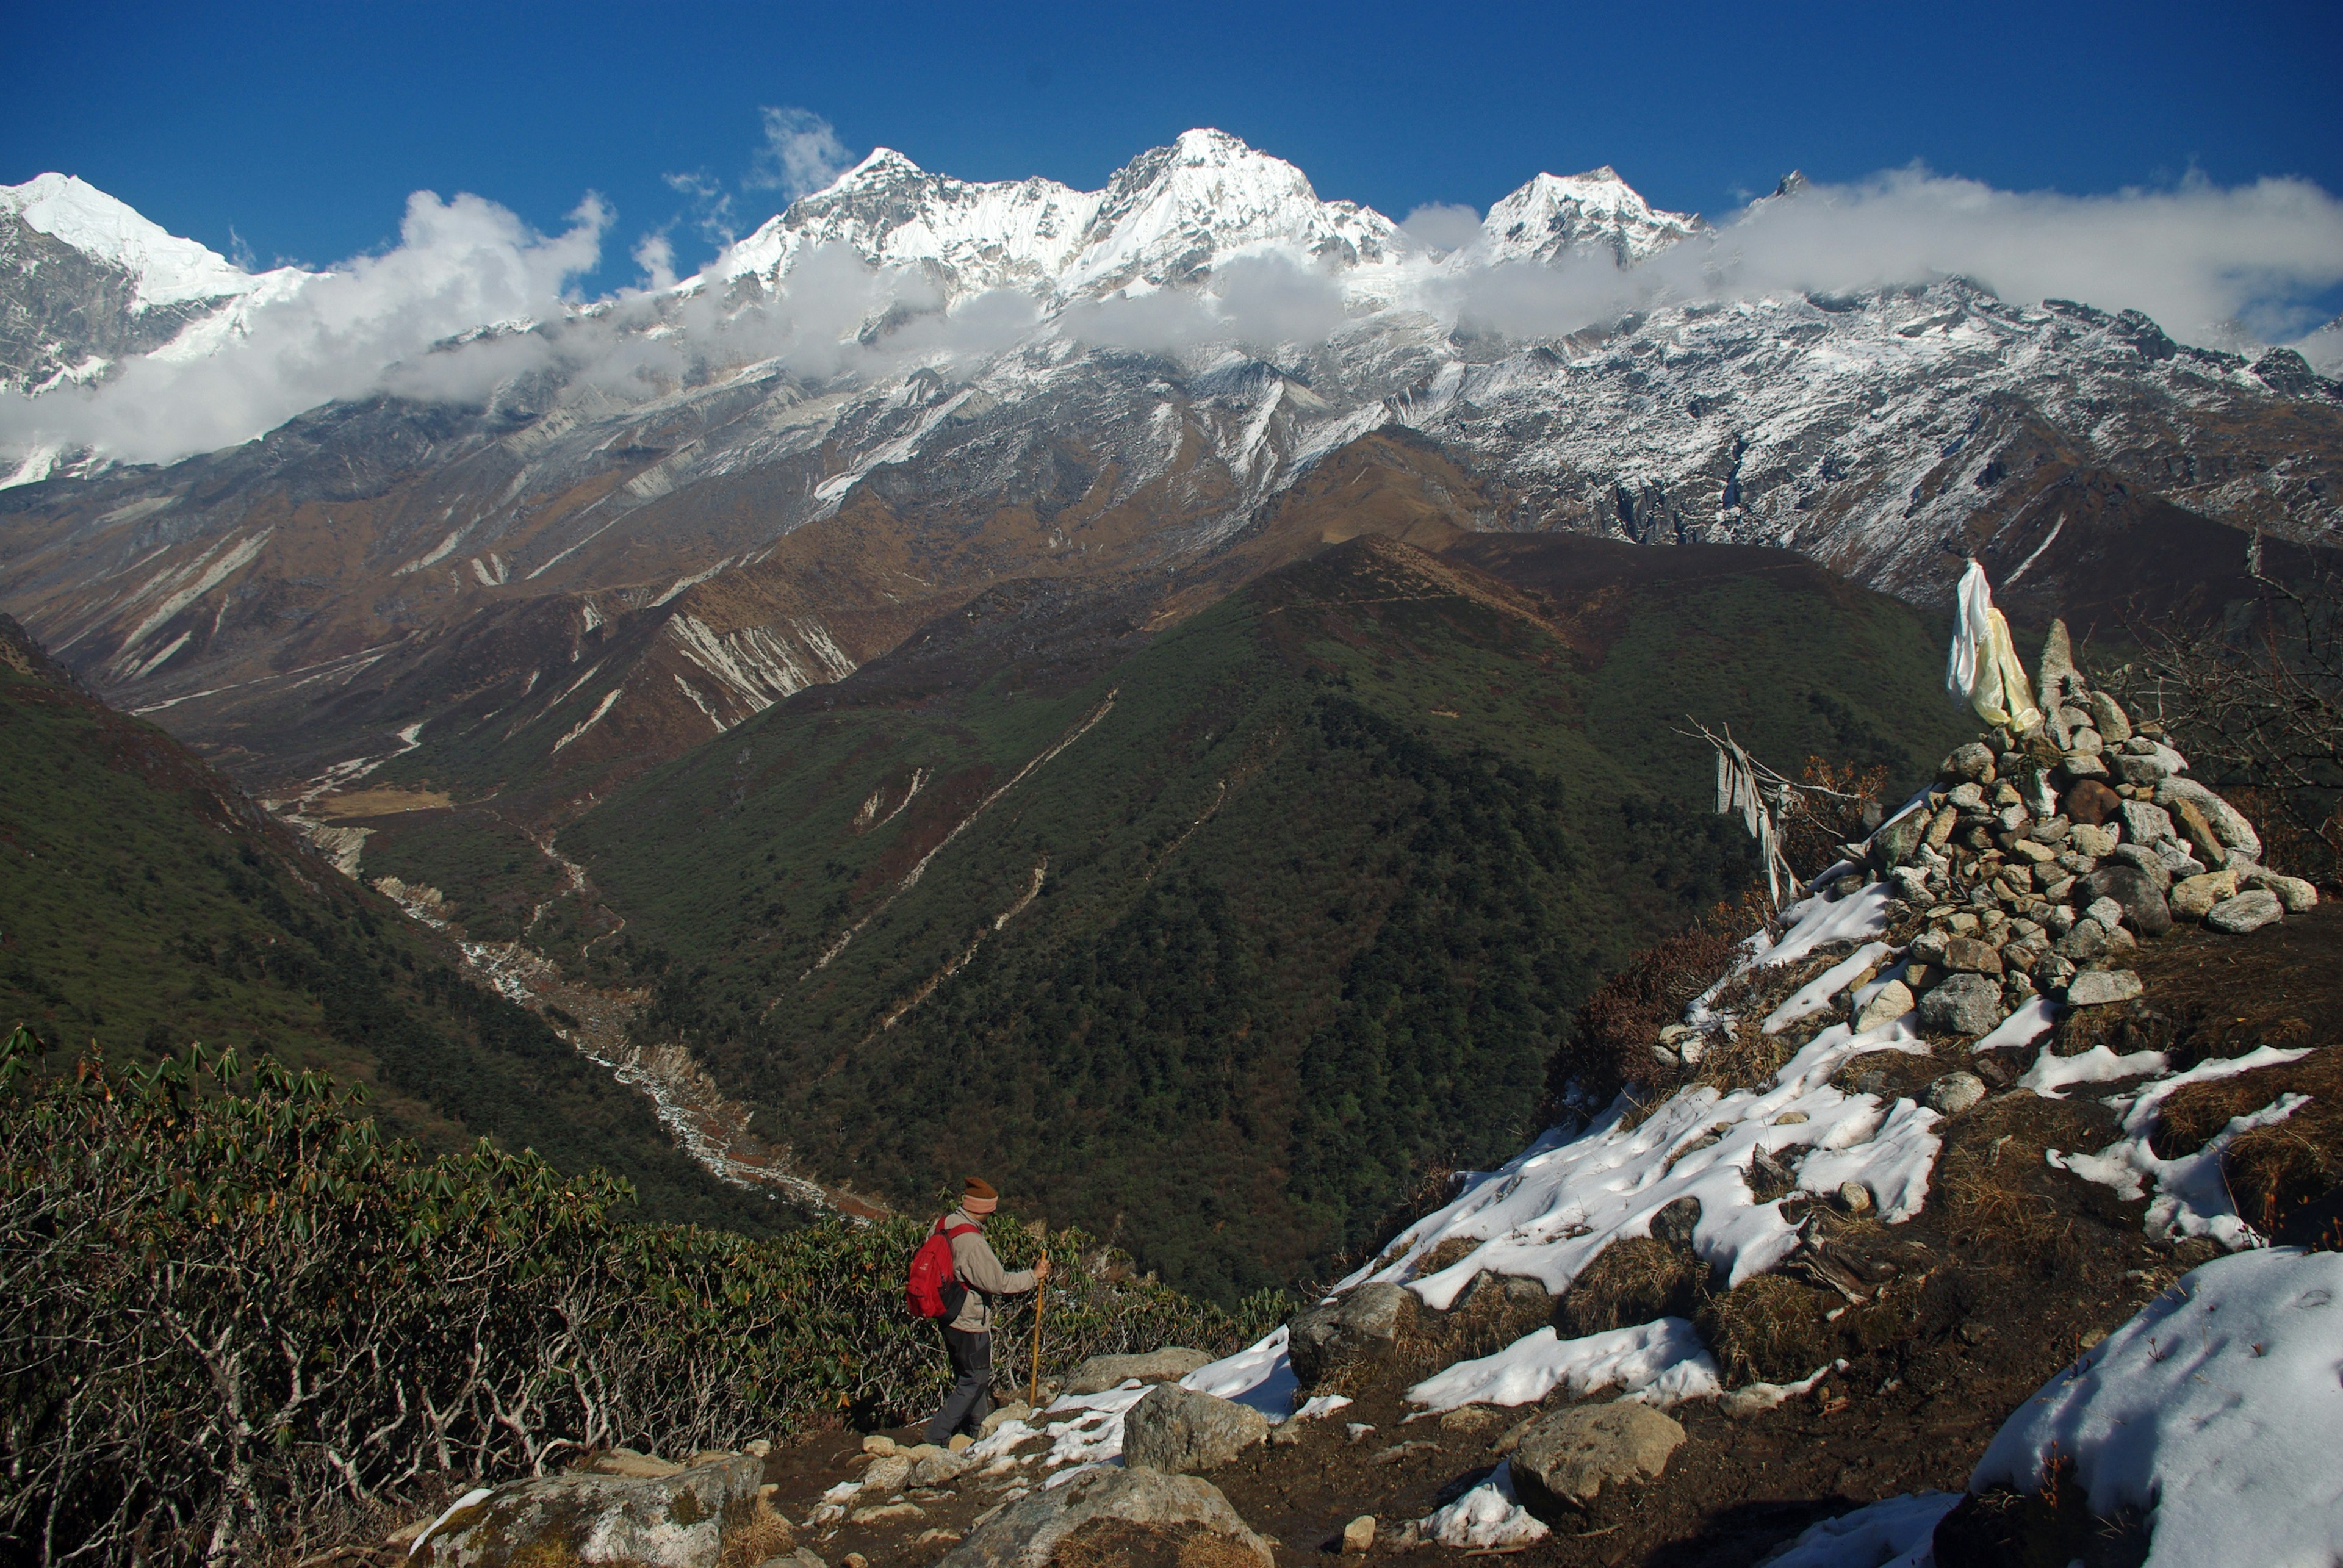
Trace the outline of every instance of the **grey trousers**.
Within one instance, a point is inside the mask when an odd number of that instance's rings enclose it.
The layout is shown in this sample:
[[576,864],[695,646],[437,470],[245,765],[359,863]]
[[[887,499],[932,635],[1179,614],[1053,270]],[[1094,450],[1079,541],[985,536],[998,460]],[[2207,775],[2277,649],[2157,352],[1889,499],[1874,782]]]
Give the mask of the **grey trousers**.
[[957,1379],[943,1407],[927,1426],[926,1441],[940,1446],[948,1443],[952,1434],[963,1431],[976,1436],[981,1422],[990,1411],[991,1334],[969,1332],[944,1326],[941,1332]]

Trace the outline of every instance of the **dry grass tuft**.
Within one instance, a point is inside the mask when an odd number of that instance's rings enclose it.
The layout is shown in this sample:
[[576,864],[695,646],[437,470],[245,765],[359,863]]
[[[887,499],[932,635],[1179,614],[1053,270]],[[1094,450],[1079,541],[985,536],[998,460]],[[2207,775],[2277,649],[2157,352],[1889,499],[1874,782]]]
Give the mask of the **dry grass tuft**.
[[1796,1382],[1830,1362],[1837,1354],[1836,1335],[1825,1315],[1841,1302],[1839,1297],[1775,1274],[1765,1274],[1747,1281],[1730,1292],[1709,1298],[1694,1320],[1730,1382],[1756,1379],[1775,1382]]
[[797,1544],[796,1533],[789,1521],[760,1497],[749,1522],[725,1536],[719,1560],[719,1568],[756,1568],[757,1564],[793,1551]]
[[1087,1522],[1060,1540],[1051,1560],[1058,1568],[1261,1568],[1259,1558],[1242,1543],[1192,1523],[1163,1527],[1115,1518],[1101,1518]]
[[1697,1309],[1710,1270],[1692,1254],[1649,1236],[1615,1241],[1575,1278],[1556,1313],[1558,1331],[1567,1337],[1578,1337],[1646,1322],[1664,1316],[1691,1317]]

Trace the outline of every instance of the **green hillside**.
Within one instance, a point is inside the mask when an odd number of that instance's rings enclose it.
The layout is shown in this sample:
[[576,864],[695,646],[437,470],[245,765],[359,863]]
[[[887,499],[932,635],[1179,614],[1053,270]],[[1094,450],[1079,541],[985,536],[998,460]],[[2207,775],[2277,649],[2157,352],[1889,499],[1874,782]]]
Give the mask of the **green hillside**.
[[922,682],[871,670],[773,709],[622,791],[560,836],[628,927],[608,950],[657,982],[644,1031],[685,1042],[806,1166],[913,1205],[954,1174],[977,1169],[1051,1218],[1112,1236],[1184,1288],[1222,1298],[1307,1271],[1361,1241],[1427,1168],[1500,1161],[1534,1130],[1550,1059],[1578,1001],[1628,952],[1746,885],[1752,859],[1737,828],[1710,815],[1707,749],[1672,732],[1686,712],[1733,728],[1766,759],[1884,761],[1915,779],[1958,737],[1939,692],[1937,641],[1914,613],[1782,552],[1722,547],[1662,550],[1548,538],[1485,540],[1443,558],[1365,538],[1268,576],[1069,690],[989,674],[990,658],[948,679],[950,622],[920,640]]
[[459,1148],[486,1134],[510,1150],[531,1148],[568,1171],[598,1165],[634,1182],[647,1215],[767,1231],[776,1221],[771,1204],[718,1183],[676,1149],[643,1099],[579,1056],[538,1018],[462,977],[446,949],[302,849],[251,801],[156,728],[111,710],[82,692],[0,617],[0,1031],[20,1020],[69,1060],[94,1042],[117,1060],[153,1058],[192,1041],[258,1051],[368,1084],[383,1119],[436,1149]]

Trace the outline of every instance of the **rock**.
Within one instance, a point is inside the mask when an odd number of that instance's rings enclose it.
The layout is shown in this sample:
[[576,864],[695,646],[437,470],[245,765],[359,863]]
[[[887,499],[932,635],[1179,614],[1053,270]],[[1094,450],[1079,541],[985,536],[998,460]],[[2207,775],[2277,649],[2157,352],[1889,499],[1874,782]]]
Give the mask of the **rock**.
[[2278,896],[2288,913],[2304,913],[2316,907],[2318,894],[2312,883],[2301,879],[2281,875],[2258,866],[2233,870],[2242,888],[2269,891]]
[[1938,1031],[1975,1036],[1985,1034],[2002,1020],[2001,989],[1996,981],[1978,973],[1956,973],[1920,999],[1918,1007],[1922,1027]]
[[1935,965],[1943,965],[1946,956],[1946,943],[1949,939],[1945,932],[1931,929],[1924,930],[1916,934],[1909,944],[1908,952],[1913,959],[1921,962]]
[[[964,1432],[952,1434],[948,1444],[949,1451],[955,1452],[960,1452],[973,1445],[974,1440]],[[1048,1394],[1048,1386],[1045,1382],[1043,1392]]]
[[1986,810],[1987,798],[1983,787],[1974,782],[1961,784],[1953,789],[1947,796],[1948,806],[1959,813],[1973,813]]
[[2170,910],[2176,917],[2202,920],[2216,903],[2234,895],[2238,890],[2238,873],[2232,869],[2191,876],[2175,883],[2167,900]]
[[1348,1555],[1364,1555],[1372,1550],[1376,1537],[1377,1523],[1373,1515],[1361,1515],[1346,1525],[1342,1533],[1341,1553]]
[[1654,1214],[1650,1221],[1650,1235],[1672,1246],[1689,1249],[1693,1244],[1694,1234],[1702,1214],[1700,1199],[1687,1195],[1672,1201]]
[[1275,1568],[1272,1544],[1252,1530],[1218,1489],[1199,1478],[1151,1470],[1101,1468],[1079,1474],[1065,1484],[1044,1488],[1011,1503],[974,1529],[961,1544],[940,1561],[937,1568],[1027,1568],[1053,1561],[1059,1543],[1091,1521],[1111,1519],[1167,1533],[1182,1525],[1197,1525],[1255,1557],[1263,1568]]
[[2263,846],[2252,825],[2222,798],[2196,780],[2172,775],[2157,783],[2155,803],[2171,812],[2183,799],[2198,808],[2220,845],[2243,850],[2257,861],[2262,857]]
[[2126,839],[2135,844],[2151,844],[2176,836],[2176,828],[2170,814],[2161,807],[2141,799],[2123,801],[2120,808],[2121,823]]
[[2077,825],[2068,833],[2067,847],[2071,853],[2097,859],[2110,856],[2120,841],[2120,829],[2115,824],[2103,825]]
[[[2159,891],[2167,890],[2176,874],[2163,849],[2137,842],[2120,844],[2106,858],[2107,862],[2132,867],[2148,878]],[[2197,872],[2205,869],[2190,862]]]
[[1915,997],[1910,988],[1903,980],[1890,980],[1858,1010],[1851,1024],[1855,1032],[1860,1034],[1889,1023],[1911,1011],[1915,1005]]
[[2134,999],[2143,994],[2144,987],[2136,972],[2126,970],[2100,970],[2079,972],[2069,982],[2066,1000],[2070,1007],[2100,1005]]
[[865,1437],[860,1444],[862,1452],[874,1457],[883,1458],[897,1453],[898,1446],[893,1439],[882,1433],[874,1433]]
[[2050,990],[2065,986],[2077,971],[2075,963],[2061,954],[2054,952],[2038,962],[2031,975],[2039,990]]
[[1127,1412],[1124,1422],[1123,1460],[1127,1466],[1185,1474],[1218,1468],[1267,1436],[1269,1422],[1262,1412],[1231,1401],[1166,1383],[1157,1385]]
[[2159,755],[2135,756],[2127,752],[2109,755],[2100,760],[2111,763],[2114,775],[2125,783],[2141,786],[2155,786],[2175,774],[2175,767],[2166,757]]
[[765,1462],[742,1453],[656,1478],[574,1473],[510,1483],[451,1516],[427,1539],[416,1558],[439,1568],[502,1568],[507,1563],[556,1561],[641,1564],[650,1568],[714,1568],[726,1532],[746,1525],[756,1513]]
[[1946,756],[1940,767],[1939,778],[1948,782],[1961,780],[1982,783],[1992,781],[1995,776],[1994,754],[1981,743],[1972,742],[1956,748]]
[[1870,1190],[1861,1182],[1849,1181],[1841,1183],[1833,1196],[1839,1210],[1849,1215],[1858,1215],[1870,1211],[1875,1204]]
[[2037,701],[2046,713],[2056,713],[2070,694],[2081,689],[2081,678],[2073,661],[2070,634],[2063,619],[2054,618],[2050,625],[2037,663]]
[[1664,1472],[1670,1455],[1685,1439],[1684,1430],[1672,1418],[1638,1402],[1572,1406],[1541,1418],[1519,1441],[1510,1455],[1511,1474],[1518,1501],[1549,1525],[1561,1523],[1593,1501],[1606,1483],[1615,1486],[1656,1479]]
[[878,1503],[855,1508],[849,1513],[847,1522],[851,1524],[861,1525],[888,1523],[899,1520],[925,1518],[924,1511],[916,1503],[900,1500],[892,1503]]
[[2278,895],[2266,890],[2257,889],[2239,893],[2213,906],[2205,919],[2208,928],[2230,934],[2245,934],[2282,920],[2285,910]]
[[2086,917],[2097,921],[2101,927],[2111,931],[2123,923],[2125,913],[2123,907],[2111,898],[2101,897],[2091,901],[2084,911]]
[[1911,859],[1923,841],[1932,820],[1924,806],[1906,812],[1880,827],[1868,839],[1868,858],[1882,872],[1902,866]]
[[1976,1105],[1986,1094],[1986,1085],[1976,1075],[1964,1071],[1956,1071],[1936,1079],[1928,1088],[1926,1103],[1943,1116],[1956,1116]]
[[1325,1372],[1343,1363],[1379,1359],[1390,1353],[1401,1331],[1413,1322],[1420,1308],[1416,1297],[1403,1286],[1387,1282],[1368,1282],[1330,1302],[1310,1308],[1296,1315],[1289,1323],[1289,1360],[1302,1388],[1311,1388]]
[[2119,745],[2132,739],[2133,729],[2129,718],[2120,705],[2106,692],[2095,691],[2088,695],[2087,703],[2096,728],[2109,745]]
[[980,1425],[981,1435],[989,1437],[1002,1424],[1011,1420],[1025,1421],[1032,1412],[1030,1406],[1021,1400],[1014,1400],[997,1407],[986,1416]]
[[2098,783],[2104,788],[2104,780],[2109,777],[2109,769],[2105,756],[2075,753],[2066,755],[2060,762],[2060,771],[2071,782],[2067,795],[2072,795],[2073,787],[2085,783]]
[[1941,851],[1957,824],[1958,810],[1947,804],[1937,812],[1931,821],[1924,839],[1925,847],[1933,851]]
[[1147,1382],[1175,1382],[1217,1359],[1206,1352],[1174,1346],[1138,1354],[1093,1355],[1079,1364],[1067,1382],[1064,1391],[1070,1394],[1085,1395],[1103,1392],[1132,1379]]
[[2010,844],[2010,851],[2021,859],[2035,865],[2046,864],[2057,859],[2058,850],[2051,845],[2030,838],[2018,838]]
[[1945,943],[1945,966],[1956,972],[2000,975],[2003,967],[1999,954],[1992,945],[1976,938],[1957,936],[1948,939]]
[[949,1484],[965,1472],[972,1462],[963,1454],[944,1448],[917,1459],[910,1473],[910,1483],[916,1487],[941,1487]]
[[637,1479],[656,1479],[678,1473],[687,1466],[623,1448],[614,1448],[594,1455],[578,1468],[582,1473]]
[[2096,729],[2087,725],[2074,728],[2070,731],[2067,750],[2068,755],[2082,757],[2098,757],[2106,750],[2105,742]]
[[2211,865],[2220,865],[2227,849],[2204,812],[2192,799],[2181,799],[2170,809],[2181,839],[2195,851],[2196,859]]
[[877,1495],[900,1492],[908,1484],[914,1462],[909,1455],[898,1452],[876,1459],[862,1472],[861,1483],[863,1494]]
[[2173,919],[2162,890],[2149,875],[2128,864],[2110,863],[2080,879],[2077,897],[2096,903],[2102,899],[2113,900],[2121,910],[2124,922],[2141,936],[2158,937],[2170,930]]

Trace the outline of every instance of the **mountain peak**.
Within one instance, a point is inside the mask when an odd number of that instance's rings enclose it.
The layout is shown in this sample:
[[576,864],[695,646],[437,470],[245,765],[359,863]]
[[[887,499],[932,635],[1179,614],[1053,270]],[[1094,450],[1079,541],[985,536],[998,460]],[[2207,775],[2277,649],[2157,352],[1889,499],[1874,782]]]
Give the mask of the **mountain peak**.
[[0,213],[92,257],[119,268],[136,279],[137,309],[245,294],[256,285],[255,277],[196,241],[174,236],[120,200],[76,177],[51,171],[16,186],[0,187]]
[[803,199],[831,195],[851,189],[890,183],[909,176],[920,176],[926,172],[906,155],[890,148],[880,146],[874,148],[859,163],[837,177],[830,185]]
[[1492,206],[1483,226],[1491,259],[1551,262],[1566,254],[1608,250],[1619,266],[1629,266],[1707,228],[1697,215],[1672,213],[1654,208],[1607,164],[1570,176],[1543,173]]

